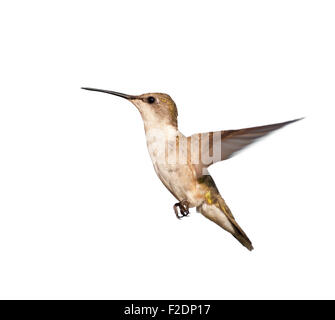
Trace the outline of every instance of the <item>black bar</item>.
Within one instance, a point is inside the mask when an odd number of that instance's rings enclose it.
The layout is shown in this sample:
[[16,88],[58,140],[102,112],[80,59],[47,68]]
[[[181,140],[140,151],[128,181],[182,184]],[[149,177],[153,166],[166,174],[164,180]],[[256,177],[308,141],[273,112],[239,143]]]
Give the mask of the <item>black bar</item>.
[[310,317],[317,319],[321,319],[322,314],[330,311],[329,316],[333,314],[333,307],[332,303],[327,303],[321,307],[312,301],[275,301],[225,300],[227,301],[219,300],[15,300],[1,300],[0,305],[1,315],[8,314],[12,318],[17,318],[48,319],[51,317],[61,320],[65,318],[76,319],[80,318],[91,319],[180,319],[209,319],[240,318],[245,315],[248,319],[254,318],[256,319],[265,318],[270,320],[274,317],[283,319],[295,317],[301,318],[305,313]]

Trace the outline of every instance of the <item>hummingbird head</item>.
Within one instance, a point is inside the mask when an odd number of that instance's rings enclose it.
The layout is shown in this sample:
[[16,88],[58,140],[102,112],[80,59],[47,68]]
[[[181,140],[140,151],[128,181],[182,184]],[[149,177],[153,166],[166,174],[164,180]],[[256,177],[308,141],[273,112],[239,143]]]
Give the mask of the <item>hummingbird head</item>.
[[135,98],[130,100],[137,108],[140,112],[142,116],[144,122],[151,126],[158,125],[171,125],[177,128],[177,119],[178,113],[176,105],[170,96],[166,94],[162,93],[146,93],[148,94],[143,94]]
[[133,103],[136,106],[140,113],[144,122],[145,126],[154,126],[171,125],[177,128],[177,119],[178,113],[176,105],[170,96],[166,94],[162,93],[148,93],[136,96],[121,93],[107,90],[105,90],[83,87],[82,89],[94,91],[102,92],[118,96],[126,99]]

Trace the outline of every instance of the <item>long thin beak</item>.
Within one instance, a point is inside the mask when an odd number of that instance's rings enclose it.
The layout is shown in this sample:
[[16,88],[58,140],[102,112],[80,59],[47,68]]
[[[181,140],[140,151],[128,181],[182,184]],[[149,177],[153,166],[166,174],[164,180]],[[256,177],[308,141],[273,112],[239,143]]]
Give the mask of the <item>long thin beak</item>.
[[121,97],[129,100],[134,99],[136,99],[137,96],[129,95],[113,91],[107,90],[98,89],[86,87],[82,87],[81,89],[92,91],[94,91],[106,93]]

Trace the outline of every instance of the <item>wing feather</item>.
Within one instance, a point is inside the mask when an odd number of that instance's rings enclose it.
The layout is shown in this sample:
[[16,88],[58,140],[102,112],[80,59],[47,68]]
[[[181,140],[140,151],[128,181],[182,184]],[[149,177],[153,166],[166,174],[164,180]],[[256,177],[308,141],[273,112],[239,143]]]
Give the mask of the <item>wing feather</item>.
[[192,152],[199,150],[200,155],[198,159],[197,170],[208,167],[214,163],[231,158],[235,154],[256,141],[272,132],[290,124],[303,119],[301,118],[279,123],[262,126],[247,128],[236,130],[230,130],[211,132],[199,134],[195,134],[190,137]]

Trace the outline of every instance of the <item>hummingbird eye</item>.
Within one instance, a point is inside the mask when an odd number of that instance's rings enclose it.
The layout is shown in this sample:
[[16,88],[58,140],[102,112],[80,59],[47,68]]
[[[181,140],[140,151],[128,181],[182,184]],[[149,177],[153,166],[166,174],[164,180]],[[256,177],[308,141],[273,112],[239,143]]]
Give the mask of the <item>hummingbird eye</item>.
[[155,102],[155,98],[153,96],[149,96],[147,100],[149,104],[151,104]]

